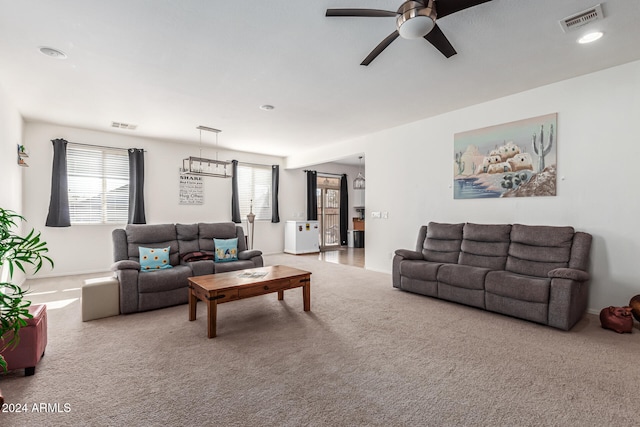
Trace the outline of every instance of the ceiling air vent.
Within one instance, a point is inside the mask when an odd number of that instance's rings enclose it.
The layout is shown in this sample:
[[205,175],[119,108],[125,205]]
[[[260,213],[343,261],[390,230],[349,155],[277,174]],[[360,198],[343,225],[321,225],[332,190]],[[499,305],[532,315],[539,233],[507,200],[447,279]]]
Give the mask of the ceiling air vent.
[[112,122],[111,126],[115,128],[125,129],[130,130],[135,130],[137,127],[137,125],[124,123],[118,122]]
[[577,29],[592,22],[603,19],[604,17],[602,9],[601,4],[598,5],[566,18],[565,18],[559,22],[562,28],[565,33],[576,30]]

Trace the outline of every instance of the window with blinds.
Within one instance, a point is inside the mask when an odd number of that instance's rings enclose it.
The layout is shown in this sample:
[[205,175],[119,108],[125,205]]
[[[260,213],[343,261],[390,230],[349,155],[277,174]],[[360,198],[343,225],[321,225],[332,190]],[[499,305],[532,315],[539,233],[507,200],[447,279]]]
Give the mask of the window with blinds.
[[67,147],[67,170],[69,197],[70,219],[72,224],[94,224],[127,223],[128,217],[129,181],[129,164],[127,151],[97,147],[74,146],[70,143]]
[[252,209],[256,220],[271,220],[272,212],[271,202],[272,196],[272,170],[270,166],[251,166],[239,164],[237,170],[238,190],[241,218],[244,222],[251,209],[251,204],[253,205]]

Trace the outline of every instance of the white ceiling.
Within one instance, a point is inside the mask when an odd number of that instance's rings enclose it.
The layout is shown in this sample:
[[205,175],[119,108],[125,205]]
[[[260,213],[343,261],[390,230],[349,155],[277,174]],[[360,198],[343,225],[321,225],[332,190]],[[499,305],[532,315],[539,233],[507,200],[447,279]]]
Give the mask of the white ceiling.
[[[26,119],[141,136],[199,143],[198,124],[221,129],[219,147],[282,156],[324,144],[335,143],[550,83],[640,59],[640,1],[608,0],[602,2],[605,19],[588,25],[573,33],[563,33],[558,21],[597,4],[597,0],[495,0],[439,19],[438,24],[459,54],[447,59],[425,41],[398,39],[367,67],[358,65],[376,45],[396,28],[394,18],[325,18],[326,8],[368,8],[396,10],[402,0],[277,0],[244,2],[236,0],[0,0],[0,82]],[[589,45],[577,45],[576,40],[584,30],[604,30],[604,39]],[[53,59],[38,52],[41,46],[55,47],[69,54],[66,60]],[[137,124],[136,131],[112,129],[111,121]],[[203,144],[214,144],[214,134],[205,134]],[[263,103],[275,105],[273,112],[258,109]]]

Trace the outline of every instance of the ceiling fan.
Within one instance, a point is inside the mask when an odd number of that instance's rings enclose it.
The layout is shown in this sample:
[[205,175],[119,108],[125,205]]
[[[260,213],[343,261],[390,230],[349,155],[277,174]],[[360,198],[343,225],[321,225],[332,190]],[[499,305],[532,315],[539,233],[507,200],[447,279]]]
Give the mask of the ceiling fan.
[[414,1],[405,1],[396,12],[376,9],[327,9],[326,17],[396,17],[396,23],[397,29],[384,39],[364,60],[361,65],[367,66],[399,36],[408,39],[424,38],[443,54],[447,59],[457,53],[446,37],[437,25],[436,20],[443,17],[492,0],[416,0]]

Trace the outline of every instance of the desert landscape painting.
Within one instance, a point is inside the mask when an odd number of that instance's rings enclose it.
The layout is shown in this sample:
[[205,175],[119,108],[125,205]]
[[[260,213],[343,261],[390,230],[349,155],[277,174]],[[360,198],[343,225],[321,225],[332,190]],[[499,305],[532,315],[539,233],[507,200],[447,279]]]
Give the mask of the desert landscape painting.
[[454,199],[460,199],[513,197],[556,196],[557,113],[546,115],[460,133],[454,134]]

